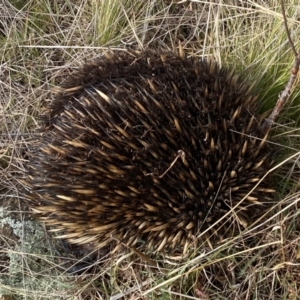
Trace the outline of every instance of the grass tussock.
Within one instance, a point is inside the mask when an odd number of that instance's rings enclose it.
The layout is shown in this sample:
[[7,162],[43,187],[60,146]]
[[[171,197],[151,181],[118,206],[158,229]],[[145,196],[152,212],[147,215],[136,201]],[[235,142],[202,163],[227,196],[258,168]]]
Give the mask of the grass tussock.
[[[94,0],[72,1],[31,0],[27,1],[4,0],[0,4],[0,193],[1,200],[0,221],[0,299],[10,296],[14,299],[250,299],[300,299],[300,287],[299,266],[300,262],[299,193],[299,153],[300,146],[299,129],[300,93],[298,76],[289,101],[274,125],[274,142],[279,147],[274,175],[278,191],[271,206],[260,218],[246,228],[236,228],[235,236],[221,237],[218,243],[211,246],[207,244],[185,257],[156,256],[146,252],[155,266],[122,245],[92,255],[92,266],[88,264],[90,256],[65,247],[49,238],[44,229],[31,219],[20,193],[27,147],[34,142],[39,116],[51,98],[51,89],[62,82],[66,76],[88,59],[99,57],[104,49],[131,47],[176,50],[180,41],[188,55],[212,58],[244,75],[246,81],[253,82],[260,98],[261,112],[271,110],[289,77],[293,57],[284,27],[279,1],[271,0],[186,1],[156,0],[143,1],[123,0],[98,1]],[[286,0],[285,4],[289,27],[296,49],[300,49],[300,6],[297,0]]]

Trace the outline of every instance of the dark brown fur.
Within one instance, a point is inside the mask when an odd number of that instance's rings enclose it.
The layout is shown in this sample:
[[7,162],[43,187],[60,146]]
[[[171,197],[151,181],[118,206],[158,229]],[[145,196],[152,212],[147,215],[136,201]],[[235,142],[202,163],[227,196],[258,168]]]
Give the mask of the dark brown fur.
[[115,51],[92,63],[87,64],[66,81],[43,117],[42,135],[38,147],[32,150],[28,170],[29,200],[33,210],[40,219],[71,242],[81,244],[92,242],[96,247],[104,245],[113,238],[133,246],[140,240],[144,240],[147,246],[157,251],[164,249],[186,249],[192,243],[198,244],[200,234],[239,203],[235,213],[231,212],[219,223],[226,228],[238,223],[245,226],[249,217],[253,217],[262,202],[268,201],[271,190],[266,182],[262,182],[255,190],[249,193],[271,166],[265,136],[260,136],[260,129],[263,119],[257,112],[257,97],[252,94],[250,87],[232,73],[214,63],[171,53]]

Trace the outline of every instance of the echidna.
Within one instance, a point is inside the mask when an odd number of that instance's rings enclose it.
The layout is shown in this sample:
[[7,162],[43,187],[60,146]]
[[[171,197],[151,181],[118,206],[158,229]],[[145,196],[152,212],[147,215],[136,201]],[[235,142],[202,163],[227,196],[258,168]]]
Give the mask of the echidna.
[[86,64],[63,84],[42,118],[42,133],[38,146],[32,149],[28,170],[29,199],[33,212],[54,231],[58,232],[61,237],[78,244],[91,243],[98,247],[103,246],[113,239],[132,246],[141,241],[153,251],[183,249],[194,243],[199,245],[199,236],[218,220],[223,219],[209,233],[237,224],[245,225],[260,209],[260,204],[269,200],[272,190],[267,181],[260,181],[269,169],[271,164],[270,151],[266,142],[269,133],[261,131],[263,118],[258,112],[258,100],[251,87],[241,79],[215,62],[192,57],[186,58],[183,53],[132,50],[109,52],[96,61]]

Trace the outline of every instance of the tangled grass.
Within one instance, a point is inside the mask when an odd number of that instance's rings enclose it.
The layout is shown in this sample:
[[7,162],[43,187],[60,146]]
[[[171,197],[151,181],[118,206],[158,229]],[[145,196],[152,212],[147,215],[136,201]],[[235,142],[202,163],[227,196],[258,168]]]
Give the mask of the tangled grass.
[[[268,111],[273,107],[289,76],[293,60],[283,23],[279,0],[180,1],[154,0],[144,1],[122,0],[26,1],[4,0],[0,4],[0,193],[1,200],[0,223],[0,299],[73,299],[300,299],[300,285],[299,266],[300,262],[299,193],[299,129],[300,93],[298,76],[292,95],[273,128],[280,150],[275,168],[277,192],[271,207],[261,218],[245,229],[240,228],[238,235],[226,237],[215,246],[206,245],[185,257],[151,256],[151,261],[121,245],[113,250],[105,249],[98,253],[81,255],[48,237],[47,233],[31,218],[21,196],[22,182],[27,146],[34,142],[39,116],[51,98],[51,89],[62,82],[67,75],[87,60],[98,57],[106,49],[127,47],[176,49],[180,40],[187,54],[214,58],[222,65],[230,66],[244,75],[249,82],[253,82],[260,97],[262,111]],[[297,0],[286,0],[285,4],[291,35],[297,49],[300,49],[300,6]],[[78,271],[78,260],[86,261],[91,256],[96,266],[80,275],[73,275],[70,271]],[[71,250],[72,254],[68,260],[64,258]]]

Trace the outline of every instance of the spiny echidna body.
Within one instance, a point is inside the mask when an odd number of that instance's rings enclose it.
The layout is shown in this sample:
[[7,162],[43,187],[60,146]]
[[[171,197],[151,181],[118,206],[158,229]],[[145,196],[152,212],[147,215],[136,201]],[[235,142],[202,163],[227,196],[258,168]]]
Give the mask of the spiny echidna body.
[[76,244],[93,243],[96,247],[104,245],[114,238],[129,245],[135,245],[139,240],[146,241],[147,246],[156,251],[164,250],[185,249],[192,243],[197,243],[197,237],[210,226],[228,213],[221,224],[228,228],[233,222],[246,223],[249,215],[253,215],[261,203],[268,201],[271,190],[265,180],[252,190],[270,167],[270,157],[266,142],[267,134],[261,132],[263,118],[257,112],[257,97],[252,94],[250,86],[216,63],[167,52],[146,51],[118,51],[107,53],[97,61],[87,64],[64,83],[43,117],[42,135],[38,147],[32,150],[28,170],[29,201],[35,214],[62,237]]

